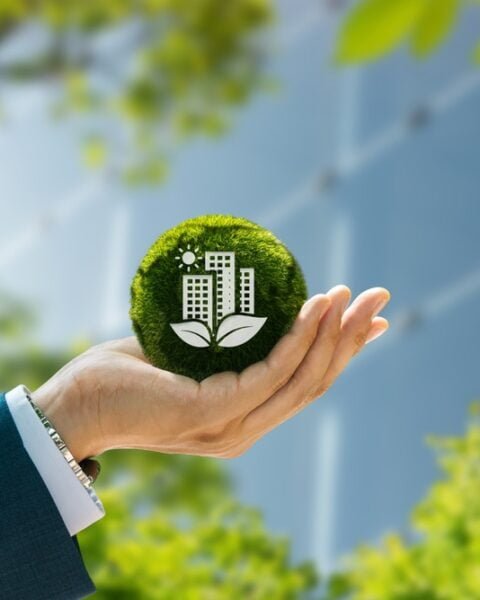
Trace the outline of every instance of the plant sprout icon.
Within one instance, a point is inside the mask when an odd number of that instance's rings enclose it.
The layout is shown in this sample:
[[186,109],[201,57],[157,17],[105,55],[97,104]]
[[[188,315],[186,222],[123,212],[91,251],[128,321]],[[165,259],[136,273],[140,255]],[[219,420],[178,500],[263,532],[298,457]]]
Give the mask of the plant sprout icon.
[[[198,255],[199,249],[188,244],[185,249],[179,247],[175,260],[179,261],[179,269],[185,269],[188,274],[182,275],[183,304],[182,309],[183,322],[170,324],[178,337],[191,346],[202,348],[214,345],[225,347],[235,347],[243,344],[253,338],[263,326],[268,317],[254,317],[255,285],[255,273],[253,268],[240,268],[240,313],[236,313],[235,300],[236,273],[234,252],[205,252],[205,256]],[[190,274],[192,268],[198,270],[201,258],[205,260],[205,270],[208,274]]]

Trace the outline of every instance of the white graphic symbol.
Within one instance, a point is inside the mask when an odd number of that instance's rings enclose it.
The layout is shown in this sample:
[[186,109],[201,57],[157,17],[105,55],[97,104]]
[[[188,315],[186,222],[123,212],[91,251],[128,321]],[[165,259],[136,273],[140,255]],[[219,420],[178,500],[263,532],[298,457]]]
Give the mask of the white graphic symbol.
[[185,268],[189,272],[191,271],[192,267],[197,269],[199,268],[198,259],[204,258],[196,254],[199,250],[197,246],[193,251],[190,244],[188,244],[185,250],[179,247],[178,249],[179,253],[175,256],[175,260],[180,261],[179,268]]
[[[190,273],[192,269],[200,269],[199,260],[204,258],[206,271],[211,271],[211,274],[183,274],[182,279],[183,301],[182,314],[183,322],[170,324],[179,338],[189,345],[200,348],[216,345],[223,347],[233,347],[240,346],[254,337],[263,326],[268,317],[254,317],[255,285],[255,273],[253,268],[240,268],[240,313],[235,313],[235,252],[218,252],[206,251],[204,257],[197,254],[198,247],[192,248],[189,243],[185,249],[179,248],[175,260],[179,261],[179,267]],[[215,299],[213,293],[214,283],[216,290]]]

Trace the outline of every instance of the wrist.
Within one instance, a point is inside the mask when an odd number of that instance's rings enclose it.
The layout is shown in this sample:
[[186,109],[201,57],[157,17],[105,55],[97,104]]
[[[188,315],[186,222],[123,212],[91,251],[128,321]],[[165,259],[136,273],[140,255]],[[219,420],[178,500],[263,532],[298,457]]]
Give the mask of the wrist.
[[95,449],[90,434],[90,420],[87,413],[87,408],[78,396],[78,391],[70,389],[68,385],[59,385],[52,379],[31,394],[32,400],[42,411],[58,432],[76,461],[79,462],[95,454]]

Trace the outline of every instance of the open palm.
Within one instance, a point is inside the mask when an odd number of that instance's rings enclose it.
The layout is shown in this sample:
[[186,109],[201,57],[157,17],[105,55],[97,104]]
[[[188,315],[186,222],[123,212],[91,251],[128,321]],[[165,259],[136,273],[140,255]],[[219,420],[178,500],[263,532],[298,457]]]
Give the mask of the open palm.
[[93,347],[69,363],[34,394],[34,399],[43,409],[63,436],[76,458],[80,460],[112,448],[140,448],[169,453],[177,453],[228,458],[240,455],[266,433],[295,414],[327,390],[361,348],[388,328],[388,322],[377,314],[389,300],[389,292],[383,288],[372,288],[360,294],[346,310],[351,294],[345,285],[333,287],[328,293],[314,296],[303,306],[291,330],[277,344],[265,359],[250,366],[241,373],[227,372],[215,374],[200,382],[153,367],[146,359],[136,339],[131,337],[105,343]]

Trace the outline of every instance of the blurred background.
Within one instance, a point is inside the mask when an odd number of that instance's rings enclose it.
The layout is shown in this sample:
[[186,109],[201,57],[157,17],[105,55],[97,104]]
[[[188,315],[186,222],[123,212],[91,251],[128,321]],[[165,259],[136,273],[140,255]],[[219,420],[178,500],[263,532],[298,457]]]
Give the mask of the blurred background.
[[[480,276],[479,140],[480,136],[479,5],[473,0],[230,0],[166,0],[74,2],[2,0],[0,7],[0,149],[1,179],[0,260],[0,383],[3,390],[22,382],[35,387],[64,361],[90,343],[130,334],[129,285],[142,256],[161,232],[188,217],[213,212],[241,215],[272,229],[302,264],[311,294],[345,282],[355,294],[380,284],[393,293],[384,315],[391,321],[390,331],[360,354],[326,396],[256,444],[245,456],[220,464],[201,459],[116,453],[106,456],[98,487],[110,516],[80,537],[101,598],[294,598],[306,596],[368,599],[463,599],[480,597],[480,573],[465,567],[480,539],[480,502],[463,487],[479,481],[480,446],[475,423],[464,436],[469,404],[478,396],[478,347]],[[442,513],[429,504],[425,511],[443,525],[432,532],[409,518],[417,502],[442,494]],[[453,436],[446,451],[453,453],[442,476],[424,440],[428,434]],[[460,560],[449,576],[434,569],[454,554]],[[393,550],[379,542],[387,532],[397,532]],[[383,547],[364,556],[357,546]],[[433,483],[443,477],[445,492]]]

